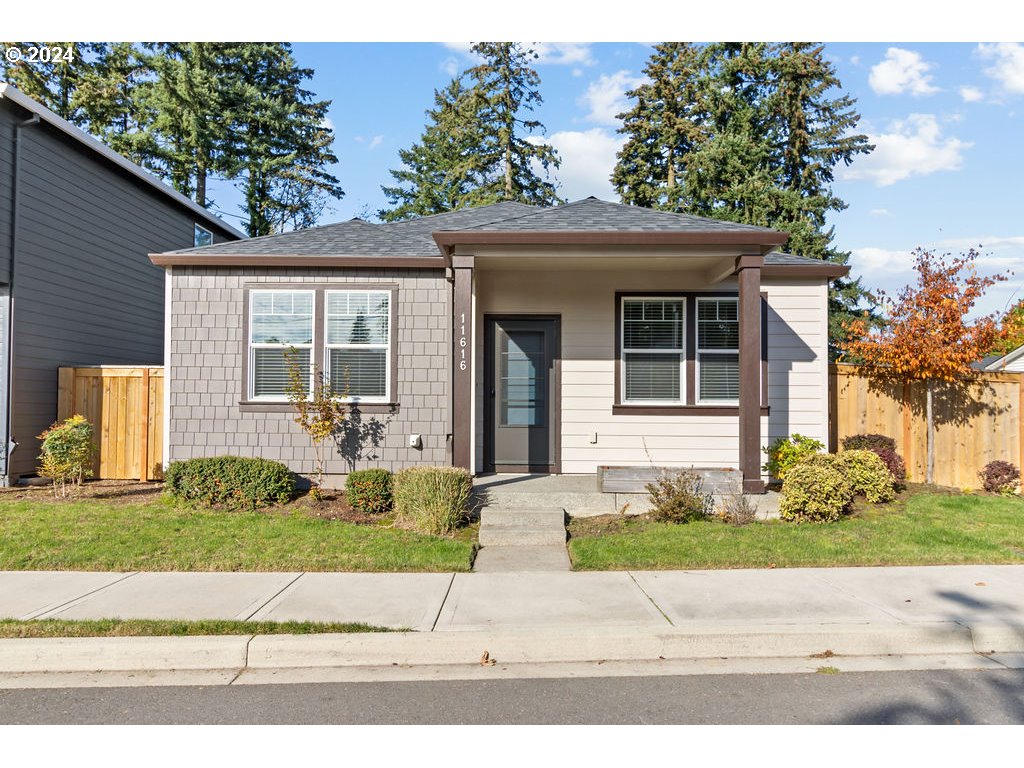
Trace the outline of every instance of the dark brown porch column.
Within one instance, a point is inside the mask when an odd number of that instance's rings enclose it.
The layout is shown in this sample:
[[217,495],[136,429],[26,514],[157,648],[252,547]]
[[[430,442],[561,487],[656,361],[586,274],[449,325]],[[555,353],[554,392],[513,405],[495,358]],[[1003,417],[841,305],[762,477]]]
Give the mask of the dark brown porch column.
[[741,255],[736,262],[739,286],[739,420],[740,466],[742,473],[743,491],[747,493],[762,493],[766,490],[760,472],[761,456],[760,434],[761,390],[761,270],[764,260],[763,256],[758,255]]
[[474,471],[471,465],[473,369],[473,352],[474,348],[472,296],[473,292],[473,257],[453,257],[453,290],[452,425],[452,465]]

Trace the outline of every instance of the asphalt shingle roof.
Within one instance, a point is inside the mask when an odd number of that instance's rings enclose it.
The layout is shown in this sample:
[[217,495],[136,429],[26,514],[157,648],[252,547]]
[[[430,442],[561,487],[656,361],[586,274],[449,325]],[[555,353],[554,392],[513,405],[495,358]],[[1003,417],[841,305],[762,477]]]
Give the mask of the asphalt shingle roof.
[[700,217],[658,211],[603,201],[591,197],[577,202],[546,208],[507,201],[485,206],[384,224],[373,224],[358,219],[285,233],[174,251],[173,254],[191,255],[330,256],[407,257],[437,257],[439,251],[431,233],[445,231],[493,232],[565,232],[588,231],[619,232],[653,232],[774,233],[770,229]]

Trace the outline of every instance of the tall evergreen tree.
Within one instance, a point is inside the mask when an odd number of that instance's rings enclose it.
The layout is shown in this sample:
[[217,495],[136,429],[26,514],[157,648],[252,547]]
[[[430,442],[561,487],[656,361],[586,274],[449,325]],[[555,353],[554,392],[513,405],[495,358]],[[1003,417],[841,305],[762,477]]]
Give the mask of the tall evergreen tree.
[[153,92],[156,85],[152,55],[133,43],[120,42],[100,45],[90,69],[82,75],[70,102],[81,115],[88,130],[120,154],[141,165],[152,165],[158,156],[158,148],[152,128],[156,117]]
[[545,129],[541,122],[528,116],[542,101],[539,76],[530,63],[538,55],[518,43],[476,43],[471,49],[482,61],[453,80],[443,91],[435,92],[435,107],[426,113],[429,120],[419,143],[399,153],[404,167],[390,172],[399,185],[382,187],[393,207],[379,211],[381,218],[388,221],[511,200],[530,204],[545,205],[560,202],[555,185],[547,178],[549,170],[560,166],[560,159],[552,146],[536,139]]
[[[560,167],[560,157],[550,144],[530,141],[529,135],[545,131],[542,122],[524,115],[543,103],[539,89],[540,77],[530,64],[539,54],[514,42],[480,43],[472,45],[472,52],[483,59],[482,63],[470,69],[468,73],[473,80],[471,103],[471,113],[479,120],[483,141],[478,151],[478,165],[489,178],[470,194],[470,204],[479,205],[508,200],[538,205],[548,205],[560,202],[555,185],[546,179],[549,169]],[[535,162],[543,169],[545,178],[540,177],[534,167]]]
[[236,45],[237,66],[227,73],[228,94],[225,109],[231,128],[230,174],[240,180],[249,236],[257,236],[313,225],[331,198],[340,199],[344,194],[337,179],[327,171],[327,166],[338,161],[331,149],[333,133],[326,121],[330,101],[314,101],[312,93],[301,86],[303,81],[312,78],[313,70],[298,67],[292,55],[290,45],[282,43],[247,43]]
[[[826,215],[847,206],[831,189],[835,167],[873,149],[864,135],[854,133],[859,119],[853,97],[834,94],[842,87],[833,65],[824,58],[822,45],[806,43],[715,43],[696,48],[682,42],[657,45],[645,71],[651,81],[628,94],[637,103],[622,117],[627,138],[611,179],[625,202],[781,229],[792,233],[786,249],[796,254],[845,264],[849,255],[832,247],[833,229],[826,227]],[[832,341],[843,338],[842,324],[862,312],[858,307],[866,295],[858,281],[835,281],[830,297]]]
[[474,100],[459,76],[453,79],[445,89],[435,92],[433,109],[426,110],[428,121],[419,143],[398,152],[403,167],[389,172],[398,185],[381,187],[392,208],[380,210],[378,214],[383,221],[394,221],[460,209],[469,204],[470,194],[480,181],[476,150],[482,145],[481,126],[471,113]]
[[85,121],[79,105],[74,104],[75,90],[92,67],[91,57],[102,48],[102,44],[66,42],[3,42],[3,49],[14,47],[25,53],[31,48],[61,48],[62,52],[72,51],[71,57],[45,61],[30,61],[24,56],[14,63],[2,58],[3,80],[15,86],[19,91],[41,103],[59,116],[77,125],[81,125]]

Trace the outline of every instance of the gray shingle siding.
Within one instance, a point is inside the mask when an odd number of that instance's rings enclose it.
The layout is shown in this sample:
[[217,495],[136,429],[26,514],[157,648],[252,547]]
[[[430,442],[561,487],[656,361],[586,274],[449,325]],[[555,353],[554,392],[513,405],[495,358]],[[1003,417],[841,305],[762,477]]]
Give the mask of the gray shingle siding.
[[[350,448],[347,456],[329,443],[327,470],[334,483],[353,468],[382,467],[393,471],[417,464],[450,464],[451,289],[442,270],[229,268],[176,266],[172,269],[169,438],[169,460],[228,454],[255,456],[281,461],[298,473],[308,475],[314,471],[314,455],[308,438],[294,422],[292,412],[255,412],[242,407],[244,371],[247,361],[244,315],[246,286],[265,284],[277,288],[323,285],[338,286],[388,283],[397,285],[397,322],[393,337],[392,364],[397,367],[397,412],[360,414],[363,424],[379,428],[383,435],[378,447],[364,439],[356,457]],[[422,450],[408,447],[409,434],[422,435]]]
[[[195,214],[44,121],[21,130],[21,159],[18,183],[19,217],[17,268],[13,293],[14,370],[12,438],[20,444],[11,457],[12,474],[30,474],[36,470],[38,443],[34,438],[56,418],[57,367],[102,364],[162,364],[163,358],[164,270],[151,264],[147,254],[182,247],[193,242]],[[6,98],[0,101],[0,282],[8,281],[13,161],[13,125],[29,115]],[[203,222],[220,242],[235,236]]]

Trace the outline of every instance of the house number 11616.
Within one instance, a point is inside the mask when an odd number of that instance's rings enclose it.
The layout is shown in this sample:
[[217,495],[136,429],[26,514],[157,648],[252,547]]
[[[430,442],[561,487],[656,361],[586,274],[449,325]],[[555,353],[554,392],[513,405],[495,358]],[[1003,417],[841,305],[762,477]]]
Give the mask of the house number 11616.
[[459,371],[465,371],[467,368],[466,352],[467,342],[465,321],[465,313],[460,313],[460,327],[459,350],[460,354],[459,367]]

